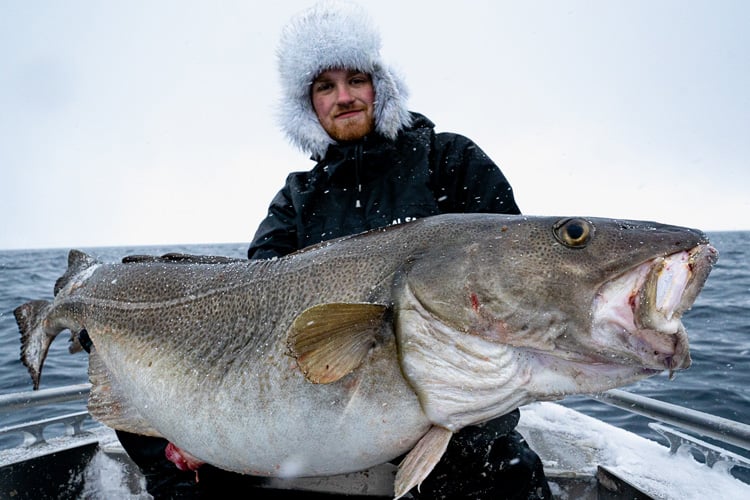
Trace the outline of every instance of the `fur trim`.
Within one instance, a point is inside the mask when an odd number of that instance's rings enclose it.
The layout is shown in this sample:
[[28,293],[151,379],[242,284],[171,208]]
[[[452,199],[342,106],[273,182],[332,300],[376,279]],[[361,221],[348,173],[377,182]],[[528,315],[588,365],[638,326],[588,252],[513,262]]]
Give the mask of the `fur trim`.
[[322,158],[330,144],[336,143],[322,128],[313,109],[310,97],[310,84],[323,71],[334,68],[356,69],[371,75],[375,94],[375,131],[388,138],[394,139],[400,130],[412,123],[407,106],[408,93],[403,80],[381,61],[379,52],[381,43],[379,34],[365,11],[354,3],[324,1],[296,16],[284,27],[277,52],[278,64],[283,94],[280,110],[281,126],[290,140],[301,149],[311,153],[314,158]]

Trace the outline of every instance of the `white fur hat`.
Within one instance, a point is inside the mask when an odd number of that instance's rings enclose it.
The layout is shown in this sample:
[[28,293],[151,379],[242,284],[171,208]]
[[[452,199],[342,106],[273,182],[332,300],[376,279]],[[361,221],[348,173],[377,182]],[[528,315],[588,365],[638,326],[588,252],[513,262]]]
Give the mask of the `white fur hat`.
[[310,86],[313,80],[324,71],[335,68],[356,69],[372,76],[375,95],[375,107],[374,111],[376,131],[387,138],[394,139],[400,130],[412,122],[406,103],[408,95],[404,81],[389,68],[384,65],[379,54],[381,44],[379,34],[365,11],[353,3],[337,1],[324,1],[297,15],[284,27],[277,52],[278,64],[283,92],[280,113],[281,126],[291,141],[300,148],[318,158],[323,157],[328,146],[336,142],[325,132],[320,124],[311,103]]

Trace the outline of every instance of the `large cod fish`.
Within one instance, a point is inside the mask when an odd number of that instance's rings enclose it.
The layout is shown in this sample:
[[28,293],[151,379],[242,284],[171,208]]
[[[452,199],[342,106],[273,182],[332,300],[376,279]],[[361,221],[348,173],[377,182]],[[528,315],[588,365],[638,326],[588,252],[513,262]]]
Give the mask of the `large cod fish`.
[[512,216],[489,214],[441,215],[316,245],[283,258],[265,261],[200,258],[132,258],[116,264],[101,263],[79,251],[70,251],[68,271],[56,282],[54,301],[31,301],[14,311],[22,336],[22,358],[37,388],[50,343],[60,331],[87,332],[91,340],[89,411],[97,420],[116,429],[165,438],[200,461],[241,473],[266,476],[321,476],[358,471],[409,453],[399,467],[394,489],[397,498],[422,481],[439,461],[454,431],[496,417],[535,400],[556,400],[573,393],[596,393],[665,371],[673,372],[690,366],[688,339],[680,318],[693,304],[719,254],[700,231],[648,222],[603,219]]

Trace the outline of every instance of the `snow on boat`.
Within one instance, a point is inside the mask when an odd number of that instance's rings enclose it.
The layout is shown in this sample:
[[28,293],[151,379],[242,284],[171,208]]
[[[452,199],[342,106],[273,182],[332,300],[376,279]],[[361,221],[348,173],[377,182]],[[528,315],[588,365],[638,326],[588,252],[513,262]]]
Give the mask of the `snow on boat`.
[[[619,390],[612,390],[597,397],[600,401],[656,420],[650,426],[659,432],[669,446],[641,437],[559,404],[545,402],[523,406],[518,429],[541,457],[555,497],[562,499],[663,499],[750,498],[750,460],[730,448],[750,453],[750,426]],[[93,421],[85,411],[0,428],[0,498],[26,499],[63,498],[107,499],[112,498],[149,499],[144,478],[125,453],[112,430]],[[387,464],[363,472],[322,478],[266,479],[259,482],[254,498],[271,498],[282,490],[287,497],[308,499],[323,498],[392,498],[395,466]],[[0,412],[19,415],[32,408],[87,398],[90,384],[80,384],[67,387],[11,394],[0,396]],[[712,444],[705,439],[726,444]]]

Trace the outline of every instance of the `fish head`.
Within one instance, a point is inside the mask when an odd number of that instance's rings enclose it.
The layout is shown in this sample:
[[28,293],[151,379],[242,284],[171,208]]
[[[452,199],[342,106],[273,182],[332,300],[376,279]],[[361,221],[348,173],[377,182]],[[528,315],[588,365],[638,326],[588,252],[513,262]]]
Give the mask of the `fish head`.
[[[601,392],[667,370],[671,373],[690,366],[689,342],[680,316],[692,306],[719,255],[701,231],[651,222],[578,217],[507,217],[484,215],[462,230],[448,226],[442,230],[454,232],[445,245],[428,249],[407,271],[397,328],[404,372],[425,405],[429,402],[432,416],[448,427],[457,427],[496,416],[533,400],[559,399],[568,394]],[[457,396],[456,381],[460,381],[463,393]]]

